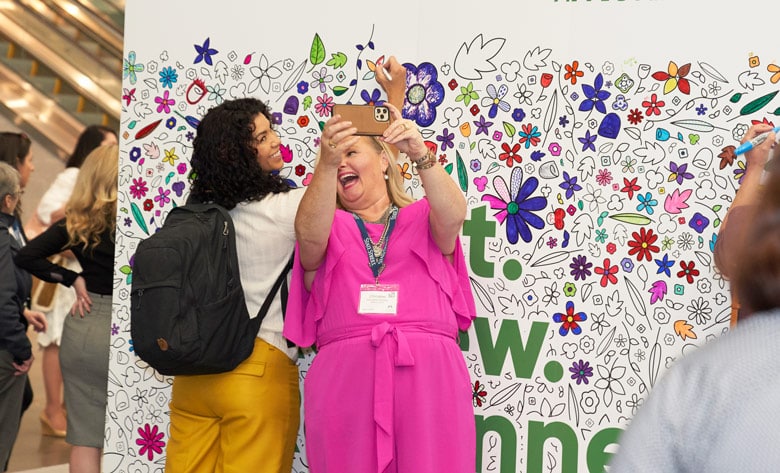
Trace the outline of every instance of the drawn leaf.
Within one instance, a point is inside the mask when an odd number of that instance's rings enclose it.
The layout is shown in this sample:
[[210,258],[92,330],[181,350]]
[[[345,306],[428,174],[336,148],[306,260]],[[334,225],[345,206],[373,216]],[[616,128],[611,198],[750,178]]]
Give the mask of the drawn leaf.
[[652,222],[652,219],[646,216],[640,214],[630,213],[624,213],[620,214],[610,215],[609,218],[625,223],[637,225],[646,225]]
[[610,345],[615,335],[616,327],[613,327],[609,332],[605,338],[600,342],[597,348],[597,357],[601,357],[605,353],[607,349]]
[[682,340],[686,340],[687,338],[696,339],[697,335],[692,330],[693,327],[684,320],[678,320],[674,322],[674,329],[676,334],[681,337]]
[[559,251],[543,256],[530,265],[533,267],[547,266],[559,263],[567,259],[570,253],[571,252],[565,251]]
[[650,386],[654,386],[660,369],[661,363],[661,348],[660,344],[656,342],[653,346],[648,361],[649,374],[649,378]]
[[463,192],[466,193],[468,188],[468,176],[465,164],[459,152],[457,150],[456,152],[457,174],[460,187]]
[[580,419],[579,406],[575,394],[571,385],[568,386],[567,400],[569,408],[569,413],[574,412],[574,420],[575,426],[579,426],[579,417]]
[[624,280],[628,288],[628,293],[631,300],[634,306],[637,311],[639,316],[646,316],[646,307],[644,302],[639,291],[631,280],[624,276]]
[[486,289],[473,278],[469,278],[472,286],[473,292],[476,296],[478,301],[482,304],[483,308],[490,313],[495,315],[495,307],[491,298],[489,294]]
[[319,34],[315,33],[310,50],[310,54],[309,58],[312,65],[317,65],[321,63],[325,60],[325,48]]
[[510,399],[520,388],[523,384],[518,382],[503,389],[497,392],[492,396],[488,402],[489,406],[496,406],[502,404]]
[[679,120],[671,122],[672,124],[688,130],[700,132],[709,132],[714,130],[715,128],[711,123],[705,122],[701,120],[691,119],[686,119],[684,120]]
[[546,110],[543,124],[545,133],[547,133],[552,129],[555,119],[557,115],[557,91],[558,90],[554,91],[551,99]]
[[748,115],[758,111],[766,105],[777,95],[778,91],[775,91],[770,93],[756,99],[750,102],[743,107],[740,111],[740,115]]
[[144,231],[148,236],[149,232],[144,219],[142,213],[137,204],[133,202],[131,205],[131,212],[136,222],[143,231]]
[[347,61],[347,57],[343,52],[339,52],[331,55],[331,59],[325,64],[332,67],[335,69],[343,67]]
[[635,140],[636,140],[640,141],[641,137],[639,129],[638,129],[634,127],[627,127],[623,129],[629,136]]
[[513,136],[516,132],[516,128],[511,123],[507,122],[503,122],[503,126],[506,134],[509,136]]
[[340,96],[347,92],[348,88],[343,86],[336,86],[332,89],[335,96]]
[[305,59],[293,72],[285,82],[283,87],[285,93],[291,89],[296,86],[304,72],[307,62]]
[[704,73],[714,79],[724,83],[728,83],[728,80],[718,71],[712,66],[705,62],[699,62],[698,64]]

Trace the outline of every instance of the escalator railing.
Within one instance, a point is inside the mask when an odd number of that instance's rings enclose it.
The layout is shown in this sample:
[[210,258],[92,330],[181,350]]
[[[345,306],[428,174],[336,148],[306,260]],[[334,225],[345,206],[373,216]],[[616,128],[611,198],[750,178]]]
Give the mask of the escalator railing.
[[[0,104],[14,115],[21,128],[31,127],[60,149],[58,154],[62,154],[62,147],[72,150],[66,143],[74,141],[85,125],[98,123],[117,129],[121,106],[122,29],[113,20],[123,21],[123,14],[112,16],[94,5],[96,0],[19,0],[0,4],[0,80],[13,82],[16,87],[9,85],[0,90]],[[59,128],[65,128],[58,132],[74,134],[70,139],[54,133]],[[55,120],[67,123],[64,127],[53,124]]]

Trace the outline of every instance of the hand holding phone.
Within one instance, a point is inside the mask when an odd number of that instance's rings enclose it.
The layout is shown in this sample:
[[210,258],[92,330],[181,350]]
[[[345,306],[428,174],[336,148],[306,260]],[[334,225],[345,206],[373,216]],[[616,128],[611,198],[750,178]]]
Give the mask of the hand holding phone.
[[385,106],[360,105],[334,104],[332,111],[333,116],[339,115],[345,120],[351,121],[353,126],[357,128],[356,135],[381,136],[391,123],[391,115],[389,109]]

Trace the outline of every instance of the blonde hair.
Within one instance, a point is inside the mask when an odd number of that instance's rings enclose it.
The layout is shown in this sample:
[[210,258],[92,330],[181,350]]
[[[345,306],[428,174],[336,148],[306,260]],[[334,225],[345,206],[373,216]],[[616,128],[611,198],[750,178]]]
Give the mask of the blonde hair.
[[69,238],[69,245],[82,244],[85,248],[96,247],[101,241],[100,235],[108,229],[112,229],[112,241],[115,228],[118,172],[118,146],[113,144],[96,147],[86,158],[80,169],[73,192],[66,206],[66,227]]
[[388,160],[388,166],[386,174],[389,178],[385,181],[388,195],[392,203],[401,208],[411,204],[415,200],[409,195],[408,195],[403,187],[403,178],[397,164],[397,155],[393,152],[387,144],[375,137],[371,137],[371,141],[380,153],[384,151]]

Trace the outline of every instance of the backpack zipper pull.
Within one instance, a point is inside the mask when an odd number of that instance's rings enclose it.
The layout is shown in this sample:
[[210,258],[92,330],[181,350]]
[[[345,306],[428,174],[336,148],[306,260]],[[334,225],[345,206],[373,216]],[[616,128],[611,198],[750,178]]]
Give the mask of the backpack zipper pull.
[[222,233],[225,238],[223,240],[223,250],[226,250],[228,246],[228,240],[227,238],[229,234],[228,222],[226,221],[224,222],[223,223],[223,231]]

